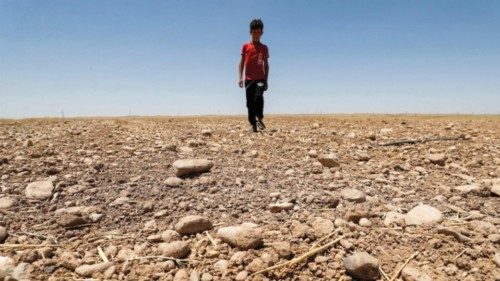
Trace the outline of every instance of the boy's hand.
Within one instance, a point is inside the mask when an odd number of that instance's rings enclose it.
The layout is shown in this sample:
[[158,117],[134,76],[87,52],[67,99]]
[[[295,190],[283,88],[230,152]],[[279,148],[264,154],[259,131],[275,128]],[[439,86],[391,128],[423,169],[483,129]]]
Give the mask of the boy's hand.
[[244,84],[242,78],[241,80],[240,78],[238,83],[240,88],[243,88]]
[[264,82],[263,91],[267,91],[268,87],[268,85],[267,80],[264,80]]

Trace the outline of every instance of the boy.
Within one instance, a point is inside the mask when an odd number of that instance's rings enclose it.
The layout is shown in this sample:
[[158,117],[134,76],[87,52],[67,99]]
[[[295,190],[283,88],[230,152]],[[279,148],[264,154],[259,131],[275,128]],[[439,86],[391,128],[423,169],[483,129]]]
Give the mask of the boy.
[[[262,120],[263,118],[263,109],[264,105],[263,92],[267,90],[268,86],[267,82],[268,78],[269,70],[268,60],[269,54],[267,46],[261,43],[260,39],[263,33],[263,22],[259,19],[253,19],[250,24],[250,33],[252,41],[244,44],[242,48],[241,59],[239,66],[239,80],[238,84],[241,89],[244,85],[246,89],[246,105],[248,109],[248,119],[252,127],[252,132],[257,132],[257,126],[262,130],[266,128]],[[243,81],[243,68],[245,71],[245,76]]]

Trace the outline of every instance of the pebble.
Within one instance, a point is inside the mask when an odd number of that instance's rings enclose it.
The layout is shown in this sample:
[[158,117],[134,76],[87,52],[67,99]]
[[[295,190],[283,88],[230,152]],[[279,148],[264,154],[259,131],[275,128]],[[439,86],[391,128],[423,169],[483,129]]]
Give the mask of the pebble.
[[358,223],[360,226],[364,227],[368,227],[372,226],[372,223],[369,219],[365,218],[361,218]]
[[291,210],[294,208],[294,204],[289,202],[286,202],[282,203],[277,203],[271,204],[268,206],[269,210],[273,213],[278,213],[282,211]]
[[361,203],[365,201],[366,201],[366,197],[364,193],[356,189],[350,188],[345,188],[347,189],[343,189],[341,193],[342,198],[348,201],[352,202]]
[[174,281],[188,281],[189,279],[189,274],[188,270],[184,269],[179,269],[175,275],[174,277]]
[[201,173],[210,171],[214,164],[212,161],[204,159],[184,159],[182,160],[178,160],[173,163],[174,170],[176,174],[176,176],[180,177],[188,175],[194,173]]
[[337,155],[336,155],[332,153],[328,154],[324,154],[317,157],[318,161],[324,166],[329,168],[333,167],[337,167],[340,166]]
[[310,150],[308,153],[309,157],[313,158],[317,158],[318,156],[318,152],[315,150]]
[[496,244],[500,243],[500,234],[490,234],[488,237],[488,238],[492,243]]
[[53,182],[51,181],[37,181],[31,183],[26,187],[25,194],[26,198],[30,199],[43,200],[51,198],[53,193],[54,187]]
[[212,229],[212,224],[209,220],[204,217],[196,215],[192,215],[181,218],[175,226],[175,230],[180,234],[183,235],[187,235],[199,233],[208,230]]
[[311,224],[312,229],[314,230],[315,236],[320,237],[322,237],[329,234],[333,232],[335,228],[334,223],[330,220],[322,218],[316,218]]
[[291,246],[290,242],[278,242],[272,245],[272,247],[273,247],[280,258],[284,258],[287,259],[292,255]]
[[376,280],[380,277],[379,270],[379,261],[375,258],[369,254],[365,252],[355,252],[355,253],[345,258],[344,259],[344,266],[349,274],[355,278],[368,281],[371,280]]
[[493,258],[493,260],[497,267],[500,267],[500,252],[498,253],[496,253]]
[[161,235],[161,240],[162,238],[163,242],[170,242],[177,241],[181,240],[181,237],[178,232],[177,232],[173,230],[165,230]]
[[247,265],[246,270],[248,270],[250,272],[254,273],[261,270],[265,269],[266,267],[264,263],[261,259],[255,258],[257,259],[254,259]]
[[81,225],[88,223],[87,222],[86,218],[83,217],[78,215],[67,213],[63,213],[58,217],[57,222],[58,224],[63,227],[75,227]]
[[247,280],[248,276],[248,272],[246,271],[242,271],[238,273],[235,278],[236,281],[243,281]]
[[104,262],[100,263],[91,265],[82,265],[76,268],[75,271],[77,274],[86,277],[92,277],[93,274],[98,273],[104,271],[114,265],[114,262]]
[[190,253],[190,248],[188,243],[184,241],[173,241],[175,242],[165,243],[161,243],[158,247],[159,251],[161,251],[164,256],[182,259],[183,258],[187,257]]
[[262,246],[263,242],[262,234],[260,230],[254,224],[248,223],[243,223],[242,225],[236,226],[223,227],[218,230],[217,235],[220,239],[232,246],[243,250],[254,249]]
[[168,187],[178,187],[182,185],[183,181],[181,178],[175,177],[168,177],[164,182],[164,184]]
[[393,224],[399,225],[403,225],[405,221],[405,216],[406,215],[391,211],[387,213],[386,214],[383,223],[385,226],[389,227]]
[[440,166],[444,166],[446,161],[446,156],[444,153],[440,153],[438,154],[428,154],[426,158],[432,163]]
[[0,226],[0,243],[3,243],[6,239],[8,237],[8,233],[6,228],[2,226]]
[[442,222],[443,218],[442,212],[435,208],[431,206],[422,204],[415,207],[408,212],[405,216],[405,223],[408,225],[429,225],[436,224]]
[[402,270],[401,275],[404,281],[432,281],[432,278],[424,272],[423,272],[416,268],[408,266],[407,266]]
[[0,209],[8,209],[12,207],[15,203],[16,202],[13,198],[9,197],[3,197],[1,198],[0,199]]

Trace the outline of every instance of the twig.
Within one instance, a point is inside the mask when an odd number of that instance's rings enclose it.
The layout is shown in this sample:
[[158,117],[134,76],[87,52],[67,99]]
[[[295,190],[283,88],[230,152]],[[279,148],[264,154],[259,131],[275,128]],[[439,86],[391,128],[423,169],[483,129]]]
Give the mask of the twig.
[[188,263],[190,261],[187,259],[179,259],[171,257],[163,256],[143,256],[141,257],[134,257],[123,260],[124,261],[142,260],[149,259],[155,259],[170,260],[174,261],[176,264],[180,266],[184,264],[184,263]]
[[409,257],[401,267],[397,270],[389,281],[394,281],[399,275],[404,268],[410,261],[411,260],[419,254],[419,251],[417,251]]
[[316,248],[298,257],[286,262],[273,266],[267,268],[256,272],[249,276],[249,277],[253,276],[286,266],[291,266],[296,264],[307,259],[312,256],[328,248],[336,243],[342,239],[350,235],[350,233],[342,236],[318,248]]
[[311,250],[317,247],[320,243],[337,233],[343,229],[340,228],[338,229],[327,235],[326,235],[319,240],[311,246],[309,250]]
[[385,279],[389,281],[390,279],[384,271],[381,266],[379,266],[379,270],[382,275]]
[[453,260],[456,260],[457,259],[466,252],[466,249],[464,249],[464,250],[460,252],[457,256],[455,256]]
[[205,231],[206,234],[211,242],[214,246],[217,246],[217,244],[211,236],[208,231]]
[[42,244],[0,244],[0,248],[26,248],[51,247],[61,247],[60,245],[50,244],[46,245]]
[[107,257],[99,245],[97,248],[97,250],[99,255],[104,262],[109,262],[109,261]]
[[461,140],[465,140],[465,136],[463,135],[459,135],[461,136],[453,137],[439,137],[429,138],[418,140],[419,139],[401,140],[395,141],[383,144],[379,144],[379,146],[390,146],[394,145],[396,146],[404,144],[409,144],[424,143],[432,141],[446,141]]

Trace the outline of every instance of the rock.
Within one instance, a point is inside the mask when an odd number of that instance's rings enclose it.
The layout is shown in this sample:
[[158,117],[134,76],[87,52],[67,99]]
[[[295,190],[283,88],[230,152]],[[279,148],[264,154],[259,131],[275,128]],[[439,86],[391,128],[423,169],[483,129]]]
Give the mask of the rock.
[[63,213],[58,217],[57,222],[60,226],[65,227],[75,227],[81,225],[88,223],[87,222],[86,218],[73,214],[67,213]]
[[498,196],[500,196],[500,184],[495,184],[490,187],[490,192],[495,195]]
[[499,266],[500,268],[500,252],[498,253],[496,253],[493,258],[494,262],[498,268]]
[[432,279],[430,276],[416,268],[408,266],[407,266],[402,270],[401,275],[404,281],[432,281]]
[[214,264],[214,268],[219,272],[222,274],[226,274],[228,269],[229,264],[227,260],[219,260]]
[[361,218],[358,223],[360,226],[364,227],[368,227],[372,226],[372,223],[369,219],[365,218]]
[[205,136],[211,136],[212,134],[212,130],[210,129],[203,129],[202,131],[202,135]]
[[203,159],[185,159],[183,160],[178,160],[173,163],[173,165],[175,172],[178,177],[185,176],[194,173],[201,173],[210,171],[210,170],[213,166],[214,165],[212,161]]
[[294,204],[289,202],[284,202],[286,203],[278,203],[270,204],[269,206],[269,210],[273,213],[277,213],[282,211],[291,210],[294,208]]
[[190,248],[188,243],[184,241],[173,241],[175,242],[165,243],[161,243],[158,248],[163,254],[164,256],[182,259],[183,258],[187,257],[190,253]]
[[500,243],[500,234],[492,234],[488,235],[488,241],[489,239],[492,243],[496,244]]
[[118,206],[126,204],[130,202],[130,199],[127,197],[124,196],[120,197],[116,199],[108,205],[113,206]]
[[368,212],[364,210],[358,209],[360,210],[351,210],[346,212],[345,215],[345,219],[350,222],[359,223],[359,222],[362,218],[366,218],[371,216],[372,215]]
[[422,204],[422,205],[417,206],[410,210],[405,216],[405,223],[408,225],[429,225],[436,224],[442,222],[443,218],[443,214],[437,209],[431,206],[426,205]]
[[330,220],[322,218],[316,218],[311,224],[311,226],[314,231],[315,236],[318,237],[322,237],[329,234],[333,232],[335,228],[334,223]]
[[235,278],[236,281],[243,281],[247,280],[248,276],[248,272],[246,271],[242,271],[238,273]]
[[308,153],[309,157],[313,158],[317,158],[318,156],[318,154],[316,150],[310,150]]
[[199,233],[208,230],[212,229],[212,223],[207,219],[201,216],[193,215],[192,215],[181,218],[179,221],[175,226],[175,230],[180,234],[183,235],[187,235]]
[[168,187],[178,187],[182,185],[183,181],[181,178],[175,177],[168,177],[164,182],[164,184]]
[[181,237],[178,233],[178,232],[171,230],[165,230],[161,235],[161,237],[163,241],[168,243],[169,242],[177,241],[181,240]]
[[329,168],[333,167],[337,167],[341,165],[340,164],[338,160],[338,158],[335,154],[331,153],[332,154],[325,154],[318,156],[318,161],[324,166]]
[[98,273],[104,271],[114,265],[114,262],[104,262],[100,263],[91,265],[82,265],[76,268],[75,271],[77,274],[86,277],[92,277],[93,274]]
[[379,263],[378,259],[377,259],[365,252],[355,252],[355,253],[345,258],[344,259],[344,265],[346,269],[348,274],[360,280],[376,280],[380,277],[379,272]]
[[3,197],[1,198],[0,199],[0,209],[8,209],[12,207],[15,203],[15,200],[13,198],[9,197]]
[[399,225],[403,225],[405,221],[405,216],[406,215],[391,211],[387,213],[386,214],[383,223],[385,226],[389,227],[393,224]]
[[457,241],[464,243],[473,243],[473,239],[470,238],[449,228],[441,226],[438,226],[437,228],[437,232],[440,234],[442,234],[454,237]]
[[356,157],[358,161],[362,161],[365,162],[370,160],[371,158],[369,154],[365,151],[357,151],[356,153]]
[[347,189],[343,189],[341,193],[342,198],[348,201],[352,202],[361,203],[365,201],[366,201],[366,197],[363,192],[360,191],[352,188],[345,188]]
[[484,234],[488,234],[497,233],[498,231],[494,224],[493,224],[489,222],[478,220],[474,220],[470,222],[470,225],[475,232],[478,232]]
[[380,130],[380,134],[389,134],[393,132],[393,129],[391,128],[383,128]]
[[462,186],[457,186],[453,188],[453,189],[457,191],[461,194],[464,195],[468,194],[472,192],[476,192],[480,191],[480,187],[476,185],[464,185]]
[[189,274],[188,270],[184,269],[179,269],[175,275],[174,277],[174,281],[188,281],[189,279]]
[[51,181],[35,181],[37,182],[30,183],[26,188],[25,192],[25,196],[29,199],[43,200],[51,198],[53,193],[54,187],[53,182]]
[[202,278],[201,276],[201,281],[211,281],[213,280],[213,276],[209,273],[203,273]]
[[444,166],[445,164],[446,159],[446,155],[443,153],[439,153],[441,154],[431,154],[427,155],[427,159],[432,163],[440,166]]
[[273,247],[280,258],[283,258],[288,259],[292,254],[290,242],[278,242],[274,244],[273,244],[272,248]]
[[220,239],[232,246],[243,250],[254,249],[260,247],[263,243],[262,233],[254,224],[245,223],[238,226],[223,227],[218,230],[217,235]]
[[3,243],[6,239],[8,237],[8,233],[5,227],[1,226],[0,227],[0,243]]
[[257,272],[266,268],[265,264],[264,263],[261,259],[255,259],[250,262],[246,268],[249,272],[253,273]]

